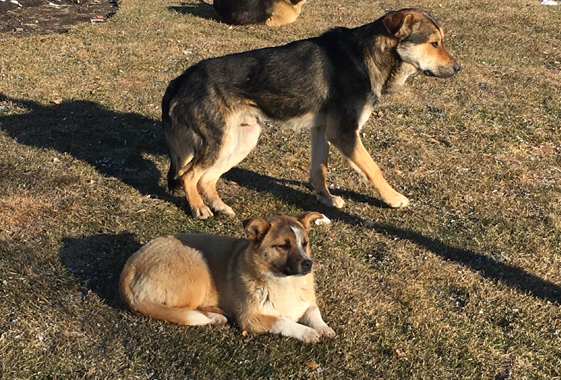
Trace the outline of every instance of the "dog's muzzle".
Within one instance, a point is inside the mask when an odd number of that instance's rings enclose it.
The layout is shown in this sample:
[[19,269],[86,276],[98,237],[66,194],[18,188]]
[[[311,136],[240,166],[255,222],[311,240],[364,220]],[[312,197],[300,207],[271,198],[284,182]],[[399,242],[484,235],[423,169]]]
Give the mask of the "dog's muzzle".
[[309,258],[303,258],[296,260],[288,260],[284,266],[280,268],[281,273],[287,276],[303,276],[308,274],[311,272],[313,264]]
[[439,68],[437,73],[431,70],[423,70],[424,75],[429,76],[443,78],[448,78],[453,76],[458,73],[461,69],[462,67],[459,63],[455,63],[451,68],[447,67],[443,67]]

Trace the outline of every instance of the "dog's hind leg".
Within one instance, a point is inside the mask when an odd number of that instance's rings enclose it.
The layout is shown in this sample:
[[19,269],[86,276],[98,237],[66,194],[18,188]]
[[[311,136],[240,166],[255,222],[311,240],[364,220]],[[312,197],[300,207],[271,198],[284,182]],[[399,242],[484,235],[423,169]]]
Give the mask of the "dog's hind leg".
[[221,175],[214,176],[209,174],[211,173],[207,173],[198,181],[197,187],[199,191],[202,196],[210,206],[211,209],[219,213],[229,216],[234,216],[235,214],[232,208],[224,203],[220,197],[216,189],[216,183]]
[[326,127],[323,125],[311,128],[312,151],[310,175],[310,181],[316,193],[318,201],[329,206],[339,208],[343,207],[345,203],[343,199],[340,197],[332,195],[328,189],[326,181],[327,169],[329,150],[329,144],[325,136]]
[[337,128],[335,132],[330,133],[329,126],[326,137],[349,161],[356,170],[365,176],[372,185],[379,193],[383,201],[391,207],[397,208],[406,206],[410,203],[407,198],[393,189],[386,181],[379,167],[374,161],[363,145],[357,130],[351,131],[347,130],[341,133],[341,128]]
[[198,187],[197,185],[200,179],[205,173],[204,169],[190,163],[185,170],[179,170],[179,176],[181,180],[187,201],[188,201],[193,217],[204,219],[211,217],[213,214],[209,207],[205,205],[198,191]]
[[197,185],[198,190],[212,210],[230,216],[235,215],[234,211],[222,201],[216,189],[216,183],[222,174],[228,171],[235,166],[245,158],[257,144],[261,129],[261,123],[251,111],[242,110],[231,114],[226,120],[224,137],[222,141],[222,145],[215,161],[205,172],[200,178]]
[[223,324],[227,323],[227,318],[222,314],[224,314],[223,310],[216,306],[206,306],[202,307],[199,307],[196,309],[212,320],[211,324],[216,325]]
[[164,320],[169,322],[183,325],[194,326],[209,325],[207,324],[218,325],[227,323],[227,319],[223,314],[218,313],[188,309],[189,308],[172,307],[155,302],[146,300],[139,301],[138,312],[141,314],[157,319]]

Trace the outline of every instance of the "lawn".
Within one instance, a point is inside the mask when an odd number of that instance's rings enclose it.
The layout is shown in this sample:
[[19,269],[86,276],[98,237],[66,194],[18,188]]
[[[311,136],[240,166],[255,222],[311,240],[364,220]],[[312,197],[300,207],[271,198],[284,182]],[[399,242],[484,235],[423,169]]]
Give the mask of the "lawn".
[[[539,0],[419,1],[309,0],[296,23],[275,29],[264,26],[228,26],[215,20],[212,5],[202,2],[182,3],[169,0],[124,0],[115,15],[104,22],[76,25],[65,33],[0,38],[0,379],[561,379],[561,28],[561,6],[541,5]],[[218,190],[238,216],[198,220],[191,218],[182,192],[169,193],[165,187],[169,162],[161,130],[160,102],[168,82],[200,59],[312,37],[334,26],[355,27],[375,20],[387,11],[414,5],[425,7],[440,21],[446,34],[445,46],[464,66],[460,74],[447,80],[417,76],[403,93],[383,98],[362,132],[364,144],[381,167],[389,183],[412,200],[409,207],[397,210],[385,207],[371,187],[332,149],[328,178],[335,192],[348,202],[340,211],[320,205],[307,181],[310,158],[309,135],[266,126],[256,150],[220,180]],[[122,308],[117,289],[118,276],[126,259],[145,242],[162,234],[196,232],[243,237],[243,219],[274,214],[292,215],[316,209],[334,220],[330,226],[315,226],[311,233],[320,310],[338,336],[311,346],[277,335],[247,335],[234,325],[215,328],[178,326],[137,316]]]

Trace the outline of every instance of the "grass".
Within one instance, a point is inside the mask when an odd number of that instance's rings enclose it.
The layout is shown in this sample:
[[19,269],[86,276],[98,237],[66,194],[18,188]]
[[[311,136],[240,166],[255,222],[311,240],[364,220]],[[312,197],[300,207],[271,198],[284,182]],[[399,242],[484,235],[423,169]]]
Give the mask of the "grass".
[[[160,100],[168,82],[200,59],[314,36],[335,25],[355,26],[370,22],[389,10],[414,5],[403,1],[309,1],[296,24],[274,29],[261,26],[233,27],[215,22],[210,4],[125,0],[115,16],[102,25],[79,25],[66,34],[0,40],[0,130],[0,378],[5,379],[275,379],[298,378],[325,379],[559,379],[561,375],[561,32],[558,25],[561,10],[532,1],[424,1],[421,5],[436,14],[447,34],[446,45],[465,67],[458,77],[446,80],[417,77],[401,95],[384,98],[362,132],[365,144],[391,183],[412,199],[412,205],[403,211],[384,208],[374,192],[334,151],[331,155],[329,181],[348,204],[342,211],[319,206],[308,184],[309,134],[266,128],[255,151],[219,182],[219,190],[238,217],[200,221],[190,218],[182,193],[170,194],[164,188],[168,162],[160,128]],[[305,210],[320,210],[335,221],[311,232],[316,261],[317,289],[322,314],[339,336],[312,346],[275,335],[243,335],[237,327],[187,328],[135,316],[122,308],[115,285],[125,259],[146,241],[163,234],[193,231],[243,237],[242,219],[271,214],[296,214]]]

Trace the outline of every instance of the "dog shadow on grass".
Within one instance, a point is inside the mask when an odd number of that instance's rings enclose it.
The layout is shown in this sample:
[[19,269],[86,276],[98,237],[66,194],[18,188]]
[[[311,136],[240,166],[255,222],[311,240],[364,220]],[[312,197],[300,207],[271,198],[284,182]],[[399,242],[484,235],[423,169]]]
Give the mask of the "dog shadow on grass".
[[45,149],[53,149],[61,153],[70,154],[76,159],[87,162],[102,175],[116,178],[137,189],[140,193],[163,199],[184,208],[184,201],[182,197],[170,195],[163,186],[159,185],[161,174],[154,162],[146,156],[166,154],[167,150],[160,133],[161,127],[160,121],[152,119],[137,113],[123,113],[107,109],[94,102],[82,100],[66,101],[59,104],[44,105],[30,100],[16,99],[0,94],[0,127],[19,143]]
[[168,7],[168,10],[176,12],[183,14],[191,14],[195,16],[209,20],[220,21],[214,10],[213,5],[205,2],[201,0],[197,2],[185,2],[181,3],[181,6],[172,6]]
[[82,238],[66,237],[62,239],[62,247],[59,252],[61,263],[82,283],[90,290],[99,296],[109,307],[122,308],[118,287],[120,273],[127,259],[142,246],[132,233],[122,233],[120,234],[98,234]]
[[[106,109],[91,101],[73,101],[50,105],[44,105],[28,100],[13,99],[0,94],[0,127],[19,143],[69,154],[92,165],[100,174],[114,177],[146,194],[171,202],[186,210],[187,206],[182,194],[177,196],[170,195],[159,183],[161,174],[154,163],[143,155],[163,155],[166,150],[160,134],[160,122],[136,113],[122,113]],[[561,287],[512,265],[495,260],[482,253],[450,246],[437,239],[428,237],[414,231],[402,229],[389,225],[369,223],[357,216],[319,204],[312,192],[303,192],[290,187],[295,185],[301,188],[302,182],[278,179],[242,169],[233,169],[223,177],[246,188],[261,192],[265,192],[305,210],[317,210],[336,220],[358,226],[367,226],[383,234],[407,240],[429,250],[446,260],[456,262],[477,272],[483,277],[500,282],[536,297],[553,302],[561,302]],[[117,285],[119,274],[126,260],[140,245],[131,234],[113,235],[102,234],[84,238],[65,238],[60,255],[62,262],[76,275],[111,305],[119,305]],[[350,191],[333,191],[338,195],[377,207],[386,207],[378,200]]]
[[[518,267],[498,261],[485,254],[466,249],[450,246],[435,238],[431,238],[414,231],[400,228],[385,224],[370,222],[356,215],[352,215],[341,210],[325,206],[316,201],[314,196],[288,187],[286,184],[302,184],[291,181],[285,181],[241,169],[233,169],[224,175],[224,177],[242,186],[259,192],[266,191],[304,210],[315,210],[323,213],[332,219],[364,228],[371,228],[379,233],[411,242],[432,252],[447,261],[456,262],[490,280],[499,282],[546,301],[561,303],[561,286],[541,278]],[[350,191],[336,191],[332,193],[342,196],[346,199],[353,199],[358,202],[366,202],[376,207],[386,207],[381,201]]]

